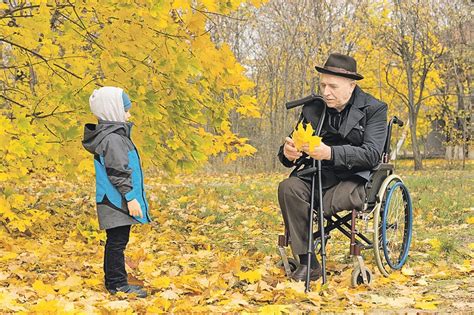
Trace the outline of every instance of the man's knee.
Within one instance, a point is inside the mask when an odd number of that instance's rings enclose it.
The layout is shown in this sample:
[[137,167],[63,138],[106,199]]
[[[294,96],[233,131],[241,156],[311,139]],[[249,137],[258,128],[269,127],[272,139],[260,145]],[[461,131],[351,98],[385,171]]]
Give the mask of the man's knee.
[[302,180],[296,177],[290,177],[286,179],[279,183],[278,190],[278,196],[296,195],[300,193],[303,188],[304,190],[304,183],[302,183]]

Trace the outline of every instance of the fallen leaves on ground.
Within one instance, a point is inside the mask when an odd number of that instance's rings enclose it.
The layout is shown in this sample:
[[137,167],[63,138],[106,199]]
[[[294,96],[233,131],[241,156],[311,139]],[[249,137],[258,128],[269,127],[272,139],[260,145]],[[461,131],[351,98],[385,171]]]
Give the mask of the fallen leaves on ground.
[[[203,313],[240,312],[270,314],[292,313],[296,311],[337,312],[360,310],[373,310],[383,312],[388,310],[465,311],[473,308],[473,279],[472,233],[459,228],[467,220],[460,217],[460,224],[430,226],[420,219],[424,216],[415,217],[415,231],[408,265],[386,278],[377,273],[371,252],[364,253],[368,267],[373,271],[375,279],[372,285],[350,288],[352,265],[348,256],[349,240],[335,232],[328,244],[328,283],[322,287],[320,281],[312,282],[312,292],[304,293],[304,284],[288,281],[282,269],[277,267],[279,257],[276,248],[278,234],[284,231],[276,199],[277,183],[286,177],[282,174],[256,174],[252,175],[200,175],[178,177],[173,181],[165,181],[151,175],[147,181],[154,222],[146,226],[134,226],[127,250],[127,267],[131,282],[145,285],[150,295],[147,299],[128,298],[123,295],[110,296],[103,287],[102,255],[105,236],[98,228],[95,214],[92,178],[80,178],[80,183],[64,181],[58,178],[38,178],[16,194],[29,194],[23,205],[47,213],[49,218],[27,226],[26,230],[12,228],[6,224],[0,225],[0,312],[124,313],[199,312]],[[453,246],[443,235],[447,235],[467,245]],[[420,196],[416,184],[411,184],[416,206]],[[441,220],[441,213],[432,213],[433,218]],[[451,256],[444,255],[444,250],[450,250]]]

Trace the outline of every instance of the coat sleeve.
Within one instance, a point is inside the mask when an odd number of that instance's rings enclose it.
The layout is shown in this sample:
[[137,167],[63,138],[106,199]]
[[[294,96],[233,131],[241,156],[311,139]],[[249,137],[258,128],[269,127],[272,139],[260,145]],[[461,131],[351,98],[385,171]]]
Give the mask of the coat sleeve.
[[290,168],[294,166],[295,166],[295,162],[291,161],[285,157],[284,153],[283,152],[284,144],[280,146],[278,154],[278,157],[281,163],[286,167]]
[[132,170],[129,166],[128,149],[121,136],[114,134],[109,134],[104,140],[103,152],[102,153],[107,175],[110,181],[124,197],[127,193],[131,191],[133,187],[132,182]]
[[387,105],[381,102],[379,106],[374,106],[372,111],[368,110],[367,120],[362,145],[358,146],[349,145],[333,146],[332,148],[334,167],[338,169],[371,170],[379,164],[386,138],[387,130]]

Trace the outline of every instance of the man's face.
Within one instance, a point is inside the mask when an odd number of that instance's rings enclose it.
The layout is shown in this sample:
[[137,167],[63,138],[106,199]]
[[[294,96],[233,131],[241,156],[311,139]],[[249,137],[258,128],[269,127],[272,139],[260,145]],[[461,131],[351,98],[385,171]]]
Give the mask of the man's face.
[[342,111],[346,104],[349,100],[356,85],[355,81],[351,79],[339,76],[321,73],[320,76],[320,92],[326,102],[328,107],[337,109],[338,111]]

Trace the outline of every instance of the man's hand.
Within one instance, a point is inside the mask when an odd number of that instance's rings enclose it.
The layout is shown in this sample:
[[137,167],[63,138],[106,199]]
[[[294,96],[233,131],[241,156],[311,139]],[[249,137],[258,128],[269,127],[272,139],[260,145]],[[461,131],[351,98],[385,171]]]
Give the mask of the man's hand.
[[302,156],[302,153],[297,150],[295,146],[294,142],[290,137],[286,137],[284,146],[283,151],[285,157],[289,160],[294,162],[295,161]]
[[312,158],[316,160],[331,160],[331,147],[326,145],[322,142],[321,142],[320,146],[315,147],[313,152],[309,152],[309,146],[307,145],[303,146],[303,151],[307,154]]
[[138,216],[141,218],[143,218],[143,214],[141,208],[141,207],[137,199],[133,199],[127,203],[128,209],[131,216]]

